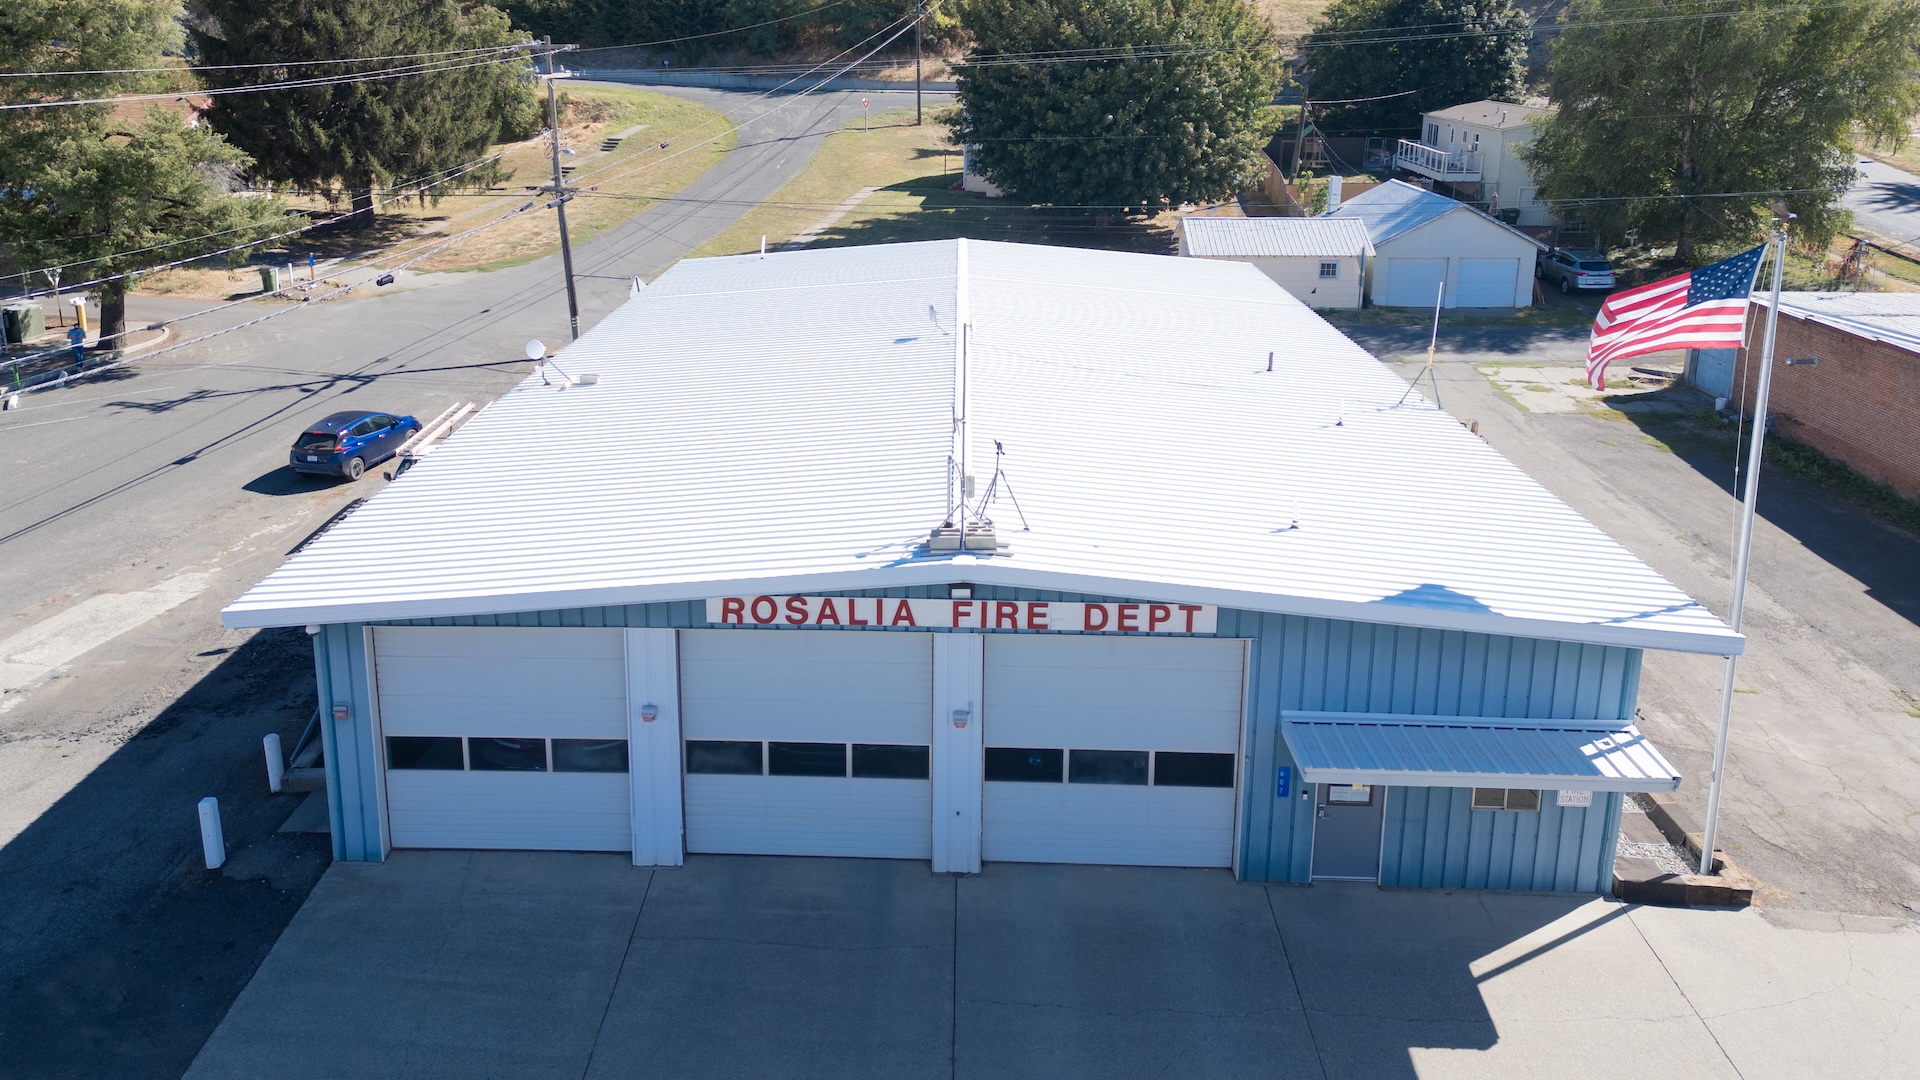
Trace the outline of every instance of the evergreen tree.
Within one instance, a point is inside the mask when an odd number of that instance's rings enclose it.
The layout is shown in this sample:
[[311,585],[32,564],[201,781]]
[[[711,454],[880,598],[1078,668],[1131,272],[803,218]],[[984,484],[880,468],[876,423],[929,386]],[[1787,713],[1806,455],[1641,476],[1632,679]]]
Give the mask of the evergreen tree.
[[1311,100],[1334,103],[1311,110],[1310,117],[1326,135],[1393,135],[1417,131],[1423,112],[1480,100],[1521,101],[1531,26],[1530,18],[1510,0],[1334,0],[1302,46]]
[[[1281,76],[1274,33],[1245,0],[971,0],[960,8],[960,21],[975,44],[961,75],[955,139],[976,148],[978,165],[993,182],[1034,202],[1103,206],[1143,206],[1166,200],[1175,204],[1224,198],[1258,181],[1262,148],[1269,135],[1269,106]],[[1066,62],[1022,62],[1011,55],[1037,53],[1068,55]]]
[[[203,0],[204,15],[190,30],[206,65],[284,65],[212,73],[208,80],[213,87],[324,74],[372,73],[407,64],[391,60],[310,67],[298,61],[447,53],[458,50],[504,49],[497,53],[425,58],[416,62],[431,71],[277,91],[215,96],[206,114],[214,127],[254,159],[254,176],[332,194],[346,190],[358,224],[372,223],[375,190],[394,184],[433,178],[481,159],[493,143],[524,137],[539,128],[539,115],[527,76],[528,53],[504,48],[526,39],[511,30],[504,15],[490,6],[451,0],[287,0],[266,6],[253,0]],[[496,181],[498,171],[482,167],[461,178],[468,187]]]
[[1839,198],[1853,181],[1857,137],[1892,146],[1904,141],[1920,101],[1920,2],[1889,0],[1834,6],[1783,7],[1761,0],[1576,0],[1549,65],[1556,115],[1534,122],[1535,138],[1525,154],[1543,199],[1562,200],[1561,213],[1580,215],[1599,238],[1616,242],[1634,230],[1643,244],[1674,242],[1681,258],[1694,260],[1696,246],[1750,242],[1764,233],[1773,192],[1797,213],[1796,234],[1813,244],[1825,243],[1846,220]]
[[[229,258],[241,258],[246,243],[296,226],[275,201],[230,196],[221,183],[246,165],[245,157],[205,127],[191,127],[180,113],[154,109],[142,119],[136,108],[102,103],[0,111],[0,235],[24,269],[78,262],[63,275],[67,281],[113,277],[101,286],[102,335],[122,334],[129,272],[241,245]],[[167,53],[179,46],[180,0],[15,0],[10,9],[9,34],[0,40],[0,71],[73,73],[0,80],[0,100],[15,104],[96,98],[184,84],[163,72],[123,74],[114,69],[165,68]]]

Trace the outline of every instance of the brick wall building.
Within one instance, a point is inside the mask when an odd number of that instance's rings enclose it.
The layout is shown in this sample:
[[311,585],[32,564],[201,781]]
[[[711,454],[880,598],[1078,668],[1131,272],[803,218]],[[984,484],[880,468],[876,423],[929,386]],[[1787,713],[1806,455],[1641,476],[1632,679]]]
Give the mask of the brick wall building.
[[[1782,298],[1769,407],[1778,433],[1812,447],[1869,478],[1887,484],[1907,498],[1920,501],[1920,294],[1784,293]],[[1765,299],[1751,308],[1746,345],[1735,358],[1728,397],[1752,409],[1764,331]],[[1817,357],[1815,365],[1786,365],[1786,358]]]

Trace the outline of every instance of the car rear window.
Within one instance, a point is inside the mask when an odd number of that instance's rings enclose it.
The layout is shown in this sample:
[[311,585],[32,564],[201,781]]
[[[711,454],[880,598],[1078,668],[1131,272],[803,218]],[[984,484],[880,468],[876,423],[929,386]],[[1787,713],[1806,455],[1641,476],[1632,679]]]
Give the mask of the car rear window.
[[335,447],[336,437],[333,433],[325,432],[306,432],[299,436],[295,444],[295,449],[308,450],[330,450]]
[[1608,273],[1612,271],[1610,264],[1606,262],[1581,261],[1578,265],[1579,271],[1594,273]]

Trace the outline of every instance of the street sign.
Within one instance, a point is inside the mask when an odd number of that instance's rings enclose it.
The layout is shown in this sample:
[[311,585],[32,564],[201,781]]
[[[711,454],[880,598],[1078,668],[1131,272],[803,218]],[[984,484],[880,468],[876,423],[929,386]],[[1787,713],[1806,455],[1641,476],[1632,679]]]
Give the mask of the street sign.
[[863,117],[863,131],[870,131],[870,112],[869,110],[870,102],[868,98],[862,97]]

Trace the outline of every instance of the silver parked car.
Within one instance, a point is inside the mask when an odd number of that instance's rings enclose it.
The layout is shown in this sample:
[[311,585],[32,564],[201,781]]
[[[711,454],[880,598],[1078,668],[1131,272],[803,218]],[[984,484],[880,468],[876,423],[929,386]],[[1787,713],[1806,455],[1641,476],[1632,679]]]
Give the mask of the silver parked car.
[[1611,290],[1615,285],[1614,270],[1604,255],[1598,252],[1555,249],[1538,260],[1537,273],[1544,282],[1557,282],[1562,294],[1569,294],[1577,289],[1594,289]]

